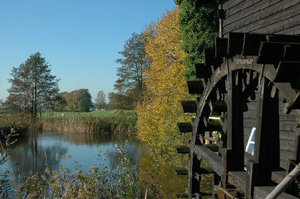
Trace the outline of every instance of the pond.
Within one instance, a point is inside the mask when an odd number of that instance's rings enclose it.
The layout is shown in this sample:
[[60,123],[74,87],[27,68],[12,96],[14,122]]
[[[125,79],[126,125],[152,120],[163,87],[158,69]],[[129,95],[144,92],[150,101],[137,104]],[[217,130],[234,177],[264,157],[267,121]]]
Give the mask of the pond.
[[105,166],[114,167],[118,164],[118,146],[122,145],[126,145],[126,154],[135,161],[137,162],[145,146],[134,137],[124,137],[102,136],[91,134],[66,134],[52,133],[50,134],[41,134],[29,136],[18,141],[9,153],[9,159],[6,165],[13,170],[13,173],[23,176],[28,176],[32,170],[34,172],[39,171],[43,172],[47,164],[50,169],[59,169],[61,166],[73,170],[77,167],[80,166],[82,170],[87,171],[94,165],[99,163],[100,160]]
[[10,149],[9,158],[6,164],[2,165],[1,171],[8,169],[17,176],[27,176],[37,171],[44,172],[47,164],[49,168],[58,170],[62,168],[67,168],[73,171],[79,167],[84,171],[90,170],[92,166],[101,163],[110,168],[115,168],[120,162],[120,154],[118,150],[119,147],[125,147],[126,155],[132,159],[134,163],[138,164],[139,170],[139,178],[146,187],[149,185],[149,189],[153,189],[154,184],[160,189],[154,191],[163,198],[176,198],[174,194],[183,192],[187,182],[186,177],[177,177],[175,173],[175,167],[171,165],[175,157],[159,152],[155,152],[156,150],[149,147],[134,137],[122,136],[101,136],[93,134],[70,134],[52,133],[50,134],[43,134],[33,135],[21,139]]

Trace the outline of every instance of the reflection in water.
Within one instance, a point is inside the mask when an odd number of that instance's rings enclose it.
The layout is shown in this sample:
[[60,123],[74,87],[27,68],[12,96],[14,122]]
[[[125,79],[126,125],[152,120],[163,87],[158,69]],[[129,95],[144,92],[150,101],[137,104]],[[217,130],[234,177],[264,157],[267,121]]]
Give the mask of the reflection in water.
[[[115,167],[118,163],[118,152],[115,145],[122,144],[127,140],[126,152],[128,153],[129,157],[136,161],[138,160],[139,153],[136,152],[142,150],[141,145],[136,139],[129,137],[125,138],[119,137],[100,137],[96,135],[86,134],[40,134],[38,135],[33,135],[18,141],[14,146],[9,153],[9,159],[8,164],[15,175],[26,176],[33,172],[39,171],[43,173],[45,170],[47,164],[49,168],[58,170],[62,166],[74,170],[76,166],[80,165],[82,170],[87,171],[99,161],[104,162],[105,166]],[[60,161],[56,160],[59,153]]]
[[175,154],[168,154],[154,148],[148,148],[144,154],[140,157],[139,164],[140,169],[139,178],[142,183],[147,185],[150,194],[154,196],[154,198],[173,199],[177,198],[176,195],[178,193],[184,193],[187,186],[188,181],[186,176],[177,176],[175,170],[186,165],[188,159],[184,159],[188,157],[186,157]]
[[28,175],[32,172],[34,173],[37,171],[44,172],[46,164],[53,169],[59,169],[59,163],[56,159],[56,154],[58,154],[63,158],[67,152],[67,147],[63,146],[58,143],[48,144],[45,143],[45,140],[41,139],[41,137],[35,135],[23,139],[17,142],[13,149],[9,153],[9,160],[8,165],[13,169],[13,173],[17,175],[24,176]]
[[[115,168],[120,164],[120,154],[116,145],[126,144],[126,149],[127,157],[131,158],[135,164],[139,164],[139,180],[142,184],[154,198],[175,198],[176,193],[184,192],[187,182],[186,177],[179,177],[175,175],[175,169],[183,166],[184,161],[181,156],[166,154],[156,149],[148,147],[133,137],[109,136],[110,137],[90,134],[41,134],[37,135],[33,135],[18,141],[13,147],[9,153],[9,160],[6,167],[10,167],[15,175],[25,176],[29,175],[33,172],[39,171],[43,173],[45,170],[47,162],[49,168],[54,169],[67,168],[74,171],[77,165],[81,165],[81,170],[88,171],[94,165],[100,162],[108,167]],[[60,161],[55,160],[58,153],[60,157]]]

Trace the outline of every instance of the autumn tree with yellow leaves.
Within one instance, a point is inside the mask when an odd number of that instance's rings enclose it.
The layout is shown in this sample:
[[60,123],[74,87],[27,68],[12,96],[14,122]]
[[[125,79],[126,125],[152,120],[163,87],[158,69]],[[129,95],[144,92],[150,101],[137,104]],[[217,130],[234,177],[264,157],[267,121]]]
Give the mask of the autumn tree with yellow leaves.
[[179,17],[180,9],[178,8],[163,15],[162,19],[156,23],[151,24],[144,32],[145,38],[145,49],[150,66],[145,72],[146,78],[145,83],[147,92],[142,103],[137,106],[138,119],[139,137],[141,140],[165,150],[169,152],[174,151],[174,146],[182,143],[184,138],[179,132],[177,126],[177,122],[185,120],[185,119],[180,102],[189,97],[188,94],[185,75],[186,70],[185,63],[186,54],[182,49],[182,45],[181,34],[179,24]]
[[[187,143],[187,136],[181,135],[176,124],[182,121],[189,121],[192,116],[184,114],[180,102],[189,98],[185,74],[186,70],[185,61],[186,55],[182,48],[183,43],[181,39],[181,33],[179,23],[179,17],[180,9],[177,8],[172,11],[167,13],[162,16],[161,20],[156,23],[151,24],[144,32],[145,38],[145,51],[150,65],[145,72],[145,80],[146,92],[144,96],[144,100],[137,106],[139,138],[143,141],[149,143],[152,147],[147,152],[147,157],[141,157],[140,166],[144,168],[139,175],[142,182],[151,190],[150,194],[155,196],[155,198],[176,198],[175,193],[182,190],[186,185],[187,179],[175,175],[175,168],[185,166],[184,156],[175,155],[175,146]],[[149,161],[156,162],[156,164],[149,164]]]

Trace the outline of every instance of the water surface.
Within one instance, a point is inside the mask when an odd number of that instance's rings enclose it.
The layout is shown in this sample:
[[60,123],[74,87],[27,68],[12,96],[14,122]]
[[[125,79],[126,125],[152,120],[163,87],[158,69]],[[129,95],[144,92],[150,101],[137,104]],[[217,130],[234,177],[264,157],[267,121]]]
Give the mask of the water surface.
[[127,154],[138,166],[138,172],[139,179],[148,190],[152,190],[162,198],[176,198],[176,193],[184,192],[187,185],[187,177],[177,177],[175,171],[178,165],[179,159],[184,156],[165,153],[154,148],[147,146],[134,137],[114,136],[101,136],[93,134],[70,134],[53,133],[49,134],[43,134],[33,135],[21,139],[11,147],[9,154],[9,159],[6,164],[1,166],[1,170],[9,169],[14,174],[21,177],[30,175],[37,171],[44,172],[47,166],[52,169],[58,170],[62,168],[67,168],[74,171],[79,165],[83,171],[87,171],[94,165],[101,163],[106,166],[114,168],[120,164],[120,154],[117,147],[126,145],[125,150]]
[[131,137],[102,136],[91,134],[66,134],[52,133],[50,134],[43,134],[33,135],[21,139],[14,145],[9,153],[9,159],[5,167],[11,168],[15,174],[19,174],[22,176],[26,176],[33,172],[39,171],[44,172],[47,164],[47,166],[52,169],[67,168],[73,170],[77,167],[81,167],[82,170],[87,171],[94,165],[101,163],[108,167],[116,167],[119,163],[118,159],[120,154],[117,148],[125,145],[127,155],[136,162],[137,162],[142,151],[144,145],[135,138]]

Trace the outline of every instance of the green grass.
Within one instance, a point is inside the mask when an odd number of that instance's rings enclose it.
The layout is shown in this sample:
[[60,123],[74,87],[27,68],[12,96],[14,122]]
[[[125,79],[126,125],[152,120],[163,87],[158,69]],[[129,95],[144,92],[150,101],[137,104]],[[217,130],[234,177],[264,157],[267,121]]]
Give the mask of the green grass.
[[42,116],[42,118],[63,118],[82,117],[110,117],[122,114],[123,115],[125,115],[129,117],[134,117],[136,112],[128,110],[124,111],[118,110],[95,110],[97,111],[87,112],[55,112],[51,114],[47,113],[43,113]]

